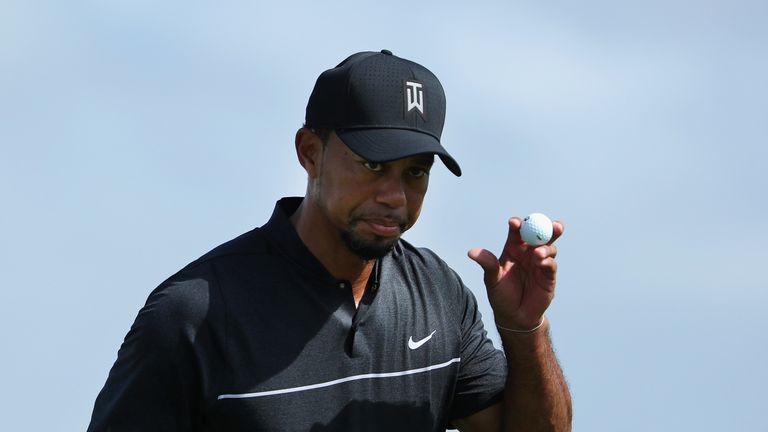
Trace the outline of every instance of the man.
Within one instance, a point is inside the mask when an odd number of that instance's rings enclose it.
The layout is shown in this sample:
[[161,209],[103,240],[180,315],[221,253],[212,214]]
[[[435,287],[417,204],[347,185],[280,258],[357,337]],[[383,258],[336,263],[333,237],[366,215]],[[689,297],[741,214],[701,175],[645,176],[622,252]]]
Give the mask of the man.
[[[462,170],[439,142],[445,114],[445,97],[438,79],[426,68],[385,51],[356,53],[318,78],[307,107],[306,124],[295,134],[296,153],[309,178],[305,198],[282,198],[267,224],[222,245],[182,269],[154,290],[126,337],[103,390],[97,398],[89,431],[205,431],[220,430],[329,431],[439,431],[451,425],[463,431],[562,430],[570,429],[570,396],[547,335],[549,325],[543,314],[554,296],[556,267],[554,244],[531,248],[519,239],[520,219],[510,219],[507,242],[499,259],[484,249],[473,249],[468,255],[484,268],[487,290],[504,346],[504,353],[494,348],[486,335],[474,297],[456,274],[431,251],[414,247],[399,237],[417,221],[435,155],[458,177]],[[562,224],[555,223],[553,241],[563,232]]]

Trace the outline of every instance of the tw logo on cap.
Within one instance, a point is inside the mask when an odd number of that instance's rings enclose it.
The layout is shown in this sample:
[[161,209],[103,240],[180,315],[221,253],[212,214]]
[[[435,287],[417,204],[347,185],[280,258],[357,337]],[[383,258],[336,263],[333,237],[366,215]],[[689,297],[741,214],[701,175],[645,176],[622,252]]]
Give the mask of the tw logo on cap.
[[415,81],[405,81],[405,97],[406,109],[405,113],[406,115],[413,110],[416,109],[422,117],[426,120],[425,115],[423,87],[422,83]]

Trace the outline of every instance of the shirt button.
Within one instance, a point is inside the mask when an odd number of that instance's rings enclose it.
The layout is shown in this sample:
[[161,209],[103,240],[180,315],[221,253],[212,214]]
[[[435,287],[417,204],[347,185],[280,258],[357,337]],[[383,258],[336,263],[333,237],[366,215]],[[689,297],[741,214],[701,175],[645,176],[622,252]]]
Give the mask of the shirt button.
[[347,284],[343,282],[339,283],[339,288],[341,289],[345,289],[347,288]]

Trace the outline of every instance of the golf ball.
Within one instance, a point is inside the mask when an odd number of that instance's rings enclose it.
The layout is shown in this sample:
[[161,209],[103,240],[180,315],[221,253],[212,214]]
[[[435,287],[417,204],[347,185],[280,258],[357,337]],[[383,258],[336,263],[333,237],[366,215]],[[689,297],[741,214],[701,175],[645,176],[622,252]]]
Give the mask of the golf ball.
[[546,215],[539,213],[532,213],[525,217],[520,228],[520,234],[523,241],[532,246],[538,246],[546,244],[550,241],[553,233],[553,225],[551,220]]

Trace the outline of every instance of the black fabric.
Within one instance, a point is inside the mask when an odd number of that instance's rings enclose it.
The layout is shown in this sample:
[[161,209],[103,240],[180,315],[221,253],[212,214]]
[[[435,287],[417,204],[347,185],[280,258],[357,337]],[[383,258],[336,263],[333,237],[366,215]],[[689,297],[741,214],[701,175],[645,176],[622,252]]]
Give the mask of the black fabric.
[[306,107],[305,124],[309,127],[335,130],[347,146],[360,156],[375,162],[384,162],[427,153],[437,154],[453,174],[461,176],[461,168],[440,143],[446,112],[446,100],[443,88],[437,77],[430,71],[417,63],[393,55],[384,49],[381,53],[362,52],[351,55],[334,68],[325,71],[318,77]]
[[[352,55],[334,68],[324,72],[318,77],[307,104],[305,121],[309,126],[333,129],[383,128],[409,129],[429,134],[439,140],[443,129],[446,106],[445,95],[441,84],[433,73],[417,63],[389,54],[364,52]],[[405,83],[406,79],[423,85],[424,113],[414,110],[408,111],[405,96]]]
[[349,130],[336,130],[337,134],[344,143],[357,154],[367,160],[381,163],[421,154],[437,154],[449,170],[458,176],[462,174],[458,164],[448,153],[436,139],[430,135],[421,133],[409,133],[408,137],[403,137],[401,129],[353,129]]
[[[378,289],[368,291],[356,309],[348,282],[334,279],[300,241],[288,218],[300,202],[300,197],[280,200],[269,223],[212,250],[161,284],[152,292],[122,344],[106,382],[95,403],[89,431],[349,431],[438,431],[451,421],[472,414],[501,399],[506,375],[506,360],[486,336],[474,297],[452,270],[429,250],[416,248],[401,239],[394,251],[377,262]],[[408,348],[408,340],[423,342],[417,349]]]

